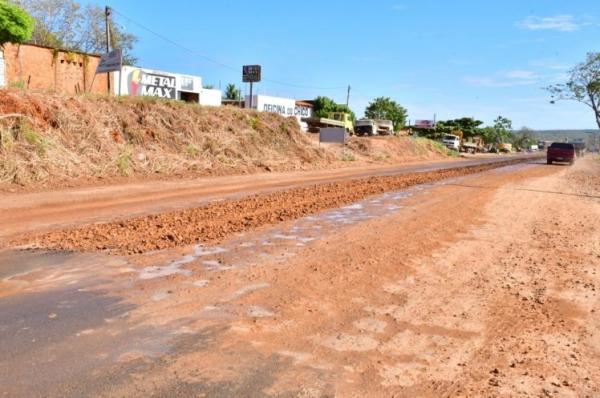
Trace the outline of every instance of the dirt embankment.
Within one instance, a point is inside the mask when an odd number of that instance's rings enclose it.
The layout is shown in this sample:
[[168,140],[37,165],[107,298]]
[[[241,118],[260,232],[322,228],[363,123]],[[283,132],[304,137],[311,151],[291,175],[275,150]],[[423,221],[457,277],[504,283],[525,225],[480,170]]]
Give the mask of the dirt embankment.
[[212,203],[203,207],[134,218],[128,220],[92,225],[53,232],[22,239],[11,243],[16,245],[29,244],[45,248],[75,250],[109,250],[115,253],[130,254],[162,249],[204,241],[212,241],[222,239],[236,232],[251,230],[264,225],[298,218],[329,208],[345,205],[372,195],[447,178],[475,173],[524,160],[510,160],[502,162],[459,168],[394,176],[376,177],[302,187],[274,193],[256,195],[242,199]]
[[294,121],[273,114],[252,112],[230,107],[200,107],[181,102],[144,98],[117,98],[80,96],[74,97],[46,94],[27,94],[17,91],[2,90],[0,94],[0,113],[5,114],[0,121],[0,184],[41,185],[55,186],[78,180],[94,180],[118,177],[161,175],[217,175],[272,170],[296,170],[309,165],[318,166],[330,163],[333,159],[330,154],[310,143]]
[[301,170],[348,166],[363,162],[391,163],[400,161],[433,159],[445,157],[446,153],[435,145],[404,137],[388,137],[374,141],[354,139],[344,154],[334,145],[319,146],[316,141],[301,131],[295,119],[287,119],[276,114],[262,113],[231,107],[201,107],[187,103],[149,98],[118,98],[83,96],[70,97],[56,94],[40,93],[27,93],[17,90],[0,90],[0,189],[23,187],[54,187],[91,185],[118,179],[192,177],[196,176],[242,174],[264,171],[278,171]]

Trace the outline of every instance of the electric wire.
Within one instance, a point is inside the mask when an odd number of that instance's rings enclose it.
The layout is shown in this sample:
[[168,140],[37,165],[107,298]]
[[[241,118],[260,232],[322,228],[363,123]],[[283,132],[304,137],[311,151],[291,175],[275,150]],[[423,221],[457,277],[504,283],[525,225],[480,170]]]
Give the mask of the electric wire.
[[[216,65],[236,72],[241,70],[241,67],[235,67],[221,62],[212,58],[180,44],[169,38],[151,29],[137,21],[127,16],[115,9],[111,7],[111,11],[118,15],[129,22],[154,35],[162,40],[187,52]],[[321,87],[302,85],[264,78],[263,81],[274,84],[296,88],[315,90],[341,90],[347,87]]]

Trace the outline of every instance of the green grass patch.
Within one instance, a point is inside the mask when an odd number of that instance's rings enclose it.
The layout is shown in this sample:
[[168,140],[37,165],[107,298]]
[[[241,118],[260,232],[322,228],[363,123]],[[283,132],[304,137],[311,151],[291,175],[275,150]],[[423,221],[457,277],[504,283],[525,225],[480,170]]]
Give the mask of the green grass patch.
[[423,137],[416,137],[414,139],[417,146],[426,151],[431,150],[447,156],[458,157],[459,153],[455,151],[448,149],[443,143]]
[[0,151],[4,152],[8,152],[11,151],[14,146],[14,140],[13,136],[11,132],[3,128],[1,129],[0,130]]
[[50,142],[29,126],[25,125],[20,125],[20,136],[30,145],[34,147],[37,154],[41,157],[45,156],[50,146]]
[[249,125],[253,130],[257,130],[257,129],[259,125],[259,121],[258,117],[251,117],[249,121]]
[[341,160],[343,161],[352,162],[350,161],[355,161],[357,160],[356,156],[352,153],[348,152],[344,152],[341,157]]
[[128,147],[124,147],[121,151],[117,157],[115,162],[118,170],[121,175],[125,176],[129,176],[132,172],[133,167],[133,163],[132,150]]
[[383,152],[384,153],[379,153],[375,155],[374,155],[373,159],[377,161],[383,161],[388,159],[391,157],[389,153]]
[[22,80],[16,80],[18,81],[13,81],[9,83],[9,87],[12,88],[24,89],[25,87],[25,82]]
[[200,152],[199,148],[193,144],[192,145],[191,143],[186,146],[186,151],[187,155],[193,158],[198,157],[198,156]]

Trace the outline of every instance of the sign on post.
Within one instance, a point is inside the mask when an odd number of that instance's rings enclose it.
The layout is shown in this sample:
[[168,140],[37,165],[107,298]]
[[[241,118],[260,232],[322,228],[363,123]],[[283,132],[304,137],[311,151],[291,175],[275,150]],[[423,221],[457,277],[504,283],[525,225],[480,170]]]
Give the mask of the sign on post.
[[347,137],[346,128],[341,128],[336,127],[332,128],[320,128],[319,137],[319,142],[332,143],[338,143],[345,144]]
[[146,96],[152,96],[170,99],[177,99],[176,84],[176,76],[168,75],[158,73],[154,73],[140,69],[135,69],[130,73],[129,80],[129,95]]
[[120,71],[122,66],[122,49],[117,49],[101,55],[100,61],[96,69],[96,73],[105,73],[117,71]]
[[260,82],[261,80],[261,65],[244,65],[242,69],[243,75],[243,82],[248,83]]
[[253,109],[253,83],[261,81],[261,65],[244,65],[242,69],[243,78],[243,82],[250,83],[250,108]]
[[419,128],[430,129],[434,128],[435,126],[435,121],[433,120],[416,120],[415,123],[415,127]]

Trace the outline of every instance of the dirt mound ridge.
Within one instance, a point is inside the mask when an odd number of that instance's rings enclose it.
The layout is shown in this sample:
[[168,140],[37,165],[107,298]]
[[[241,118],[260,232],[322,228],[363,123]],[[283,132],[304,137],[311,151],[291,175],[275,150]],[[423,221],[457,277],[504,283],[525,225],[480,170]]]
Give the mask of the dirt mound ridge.
[[25,237],[11,243],[13,245],[31,245],[44,249],[94,251],[105,250],[120,254],[140,253],[200,242],[218,241],[234,233],[250,230],[269,224],[295,219],[327,209],[348,204],[372,195],[453,177],[471,174],[524,161],[518,159],[487,164],[394,176],[375,177],[294,188],[279,192],[255,195],[236,200],[220,201],[201,207],[132,218],[127,220],[76,227],[35,236]]
[[360,161],[384,163],[397,163],[418,160],[438,159],[454,155],[447,148],[440,143],[426,138],[413,138],[406,136],[386,136],[364,137],[353,136],[349,141],[346,148]]
[[295,120],[268,113],[262,113],[230,107],[202,107],[186,103],[148,98],[117,98],[86,96],[68,96],[44,93],[27,93],[17,90],[0,90],[0,186],[12,184],[46,186],[66,185],[77,182],[128,176],[218,175],[253,172],[261,170],[292,170],[317,167],[333,162],[333,155],[318,147],[301,132]]

